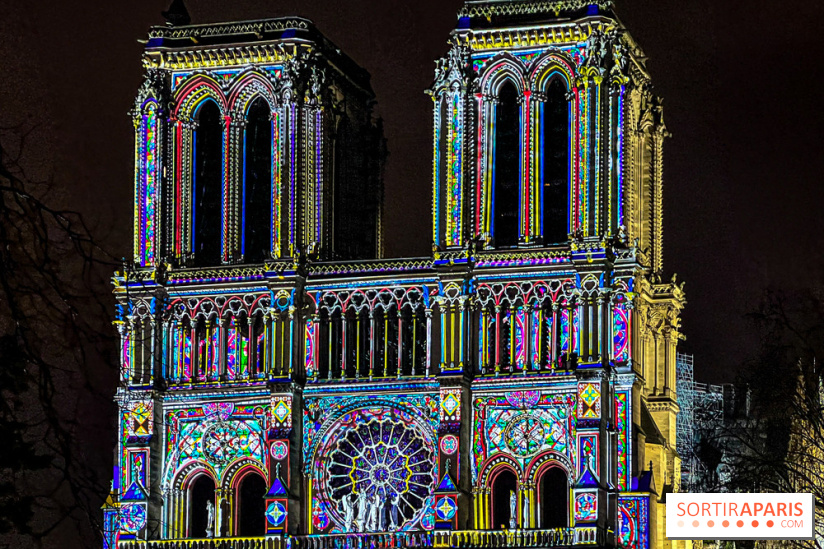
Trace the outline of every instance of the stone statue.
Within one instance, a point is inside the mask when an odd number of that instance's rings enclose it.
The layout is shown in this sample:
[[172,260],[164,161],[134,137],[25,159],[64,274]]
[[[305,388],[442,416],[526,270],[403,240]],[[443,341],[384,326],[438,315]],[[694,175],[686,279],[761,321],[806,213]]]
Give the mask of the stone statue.
[[387,518],[386,507],[388,498],[386,496],[385,491],[381,496],[378,503],[379,512],[377,531],[387,531]]
[[371,500],[371,506],[369,510],[369,531],[375,532],[379,530],[378,520],[380,503],[380,499],[376,490]]
[[396,491],[391,498],[390,521],[390,530],[394,531],[399,528],[399,502],[400,496]]
[[343,497],[342,504],[343,508],[344,520],[344,529],[346,533],[352,532],[353,523],[354,517],[354,507],[355,503],[352,501],[355,497],[354,493],[350,493]]
[[514,491],[510,491],[510,510],[509,529],[516,529],[517,507],[517,497]]
[[367,531],[366,522],[368,502],[367,501],[367,495],[365,490],[359,494],[357,500],[358,510],[357,517],[357,522],[358,526],[357,531],[363,532]]
[[206,504],[207,517],[206,532],[206,538],[214,538],[215,509],[214,505],[210,499]]
[[523,498],[522,505],[522,518],[523,516],[522,524],[522,528],[528,528],[530,523],[529,518],[529,504],[528,499],[525,494]]

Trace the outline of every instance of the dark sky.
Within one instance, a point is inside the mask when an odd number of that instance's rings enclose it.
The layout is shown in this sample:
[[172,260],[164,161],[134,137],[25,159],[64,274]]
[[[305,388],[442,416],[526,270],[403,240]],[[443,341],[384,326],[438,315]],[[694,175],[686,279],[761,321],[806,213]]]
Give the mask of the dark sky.
[[[657,93],[665,98],[665,119],[674,137],[667,142],[665,152],[665,267],[687,283],[688,306],[684,314],[684,331],[688,338],[681,348],[696,355],[696,374],[705,381],[725,381],[757,342],[744,319],[765,286],[808,285],[820,281],[824,222],[818,212],[822,203],[822,114],[820,90],[824,41],[816,23],[820,17],[818,3],[771,0],[618,0],[617,12],[647,54]],[[109,246],[122,256],[131,254],[133,135],[128,112],[141,79],[140,43],[150,25],[162,24],[166,0],[87,0],[83,2],[3,2],[0,20],[0,124],[7,126],[22,120],[39,125],[30,143],[34,166],[53,171],[66,199],[93,221]],[[319,1],[187,0],[195,23],[295,15],[311,18],[329,38],[372,73],[391,155],[387,169],[387,252],[391,255],[427,255],[429,248],[430,100],[422,91],[430,84],[434,59],[444,53],[448,33],[455,23],[460,0],[393,2],[378,0]]]

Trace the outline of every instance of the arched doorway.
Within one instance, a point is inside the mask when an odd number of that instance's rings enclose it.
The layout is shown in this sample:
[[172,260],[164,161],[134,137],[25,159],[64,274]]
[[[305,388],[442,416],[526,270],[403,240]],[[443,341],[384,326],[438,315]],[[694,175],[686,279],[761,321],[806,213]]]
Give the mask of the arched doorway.
[[207,537],[207,529],[214,532],[214,518],[216,511],[212,510],[212,524],[209,524],[209,520],[208,501],[215,507],[215,483],[208,474],[202,474],[195,478],[189,488],[189,504],[190,523],[189,528],[190,538],[203,538]]
[[251,472],[242,478],[236,493],[237,503],[237,514],[236,519],[238,536],[261,536],[265,534],[265,497],[267,490],[266,482],[259,474]]
[[[504,468],[497,473],[492,482],[491,497],[491,528],[495,530],[510,528],[511,508],[511,493],[517,494],[517,478],[514,472],[508,468]],[[517,516],[517,507],[516,509],[516,518]]]
[[569,487],[566,473],[559,467],[548,467],[541,476],[539,483],[539,528],[549,528],[564,527],[568,526],[569,506]]

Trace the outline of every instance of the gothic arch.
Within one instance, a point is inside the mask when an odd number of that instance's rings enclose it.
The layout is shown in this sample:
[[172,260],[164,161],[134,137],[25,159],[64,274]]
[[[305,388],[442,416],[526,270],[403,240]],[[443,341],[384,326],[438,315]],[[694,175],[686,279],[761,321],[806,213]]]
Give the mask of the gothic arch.
[[[486,503],[489,525],[492,529],[507,528],[507,520],[503,517],[508,517],[511,525],[512,518],[519,524],[520,505],[516,504],[515,517],[512,517],[511,508],[511,493],[516,493],[516,501],[520,502],[520,496],[523,480],[509,462],[501,461],[491,467],[487,473],[487,480],[484,485],[489,496]],[[515,481],[508,487],[510,481]],[[509,487],[510,494],[506,494]]]
[[[535,469],[535,473],[531,482],[534,492],[536,505],[533,510],[533,520],[538,528],[564,527],[569,525],[571,520],[571,509],[573,477],[567,468],[554,459],[548,459]],[[562,500],[563,506],[558,505]]]
[[175,95],[175,101],[174,116],[179,119],[189,119],[193,118],[197,110],[204,100],[211,99],[216,103],[222,116],[227,116],[228,108],[225,96],[216,80],[208,75],[198,75],[187,82]]
[[207,463],[199,460],[189,462],[177,470],[173,478],[172,485],[173,489],[179,491],[187,490],[198,476],[205,474],[209,476],[217,488],[218,484],[217,479],[218,477],[214,468]]
[[239,117],[245,115],[253,101],[259,97],[263,98],[267,102],[270,112],[274,113],[278,107],[277,98],[277,92],[274,85],[266,78],[258,72],[246,72],[239,77],[229,92],[228,97],[228,111]]
[[524,478],[528,479],[533,483],[537,483],[548,468],[557,467],[563,470],[571,487],[573,480],[573,476],[571,472],[575,470],[567,456],[551,450],[549,450],[536,455],[526,467]]
[[231,490],[224,487],[223,494],[230,494],[226,507],[232,510],[232,530],[234,535],[247,536],[254,536],[263,534],[265,530],[265,503],[263,498],[269,489],[269,483],[266,476],[257,464],[244,458],[241,462],[245,462],[227,479],[230,483]]
[[521,467],[513,457],[507,454],[498,454],[486,461],[483,466],[478,476],[478,486],[491,489],[492,483],[502,469],[509,469],[515,476],[519,484],[525,478],[522,476]]
[[568,91],[572,91],[574,87],[574,76],[575,72],[572,64],[562,56],[554,52],[548,52],[535,61],[529,75],[529,81],[531,89],[537,91],[545,91],[551,81],[556,78],[561,78],[565,84]]
[[222,490],[237,490],[242,480],[249,474],[258,474],[263,478],[265,482],[269,483],[269,477],[264,468],[258,461],[244,457],[234,462],[225,469],[222,475],[220,485]]
[[523,96],[528,87],[525,68],[522,62],[510,54],[504,53],[494,58],[489,64],[489,66],[481,77],[480,84],[481,92],[485,95],[497,96],[501,88],[507,80],[511,81],[515,86],[519,96]]

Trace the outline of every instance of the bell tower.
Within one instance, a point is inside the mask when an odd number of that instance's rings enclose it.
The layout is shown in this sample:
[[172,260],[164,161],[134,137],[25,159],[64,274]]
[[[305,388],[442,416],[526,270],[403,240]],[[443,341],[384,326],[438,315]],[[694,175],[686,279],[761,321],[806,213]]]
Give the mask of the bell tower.
[[145,79],[136,99],[133,115],[136,136],[134,261],[141,267],[166,262],[177,267],[211,267],[292,259],[306,253],[316,259],[377,257],[380,253],[380,219],[382,200],[381,164],[385,155],[381,128],[371,114],[374,97],[367,73],[328,42],[307,20],[295,18],[274,23],[269,20],[235,24],[156,27],[151,30],[144,54]]
[[[577,364],[580,396],[594,386],[602,399],[628,397],[601,380],[617,374],[632,386],[626,405],[634,423],[630,468],[635,478],[623,487],[648,489],[651,520],[650,533],[663,548],[664,493],[677,489],[679,461],[675,447],[675,348],[681,336],[679,314],[685,303],[682,285],[663,281],[663,142],[669,136],[642,50],[614,14],[611,0],[563,0],[544,2],[525,0],[466,0],[444,57],[436,62],[434,81],[428,91],[433,101],[432,239],[436,257],[455,258],[468,253],[476,264],[529,266],[568,258],[577,278],[575,299],[559,307],[549,321],[558,332],[547,337],[554,357]],[[622,483],[605,472],[597,482],[579,480],[578,496],[597,503],[599,520],[610,520],[615,503],[606,493],[589,490],[596,484]],[[608,438],[584,427],[593,422],[583,419],[579,436],[600,451],[605,464],[614,461]],[[495,345],[502,335],[480,336],[479,345],[488,366],[497,370],[501,351]],[[482,325],[507,322],[506,306],[481,314]],[[618,498],[618,527],[630,501]],[[512,312],[517,331],[523,311]]]
[[306,21],[298,17],[190,26],[178,0],[171,26],[151,28],[143,57],[146,76],[132,111],[136,138],[134,267],[113,277],[120,336],[119,435],[112,493],[104,511],[107,548],[185,547],[587,547],[664,548],[665,498],[677,485],[675,362],[684,297],[682,285],[663,280],[663,114],[641,50],[604,0],[466,0],[428,92],[432,100],[433,255],[426,258],[381,258],[381,168],[385,149],[367,75]]

